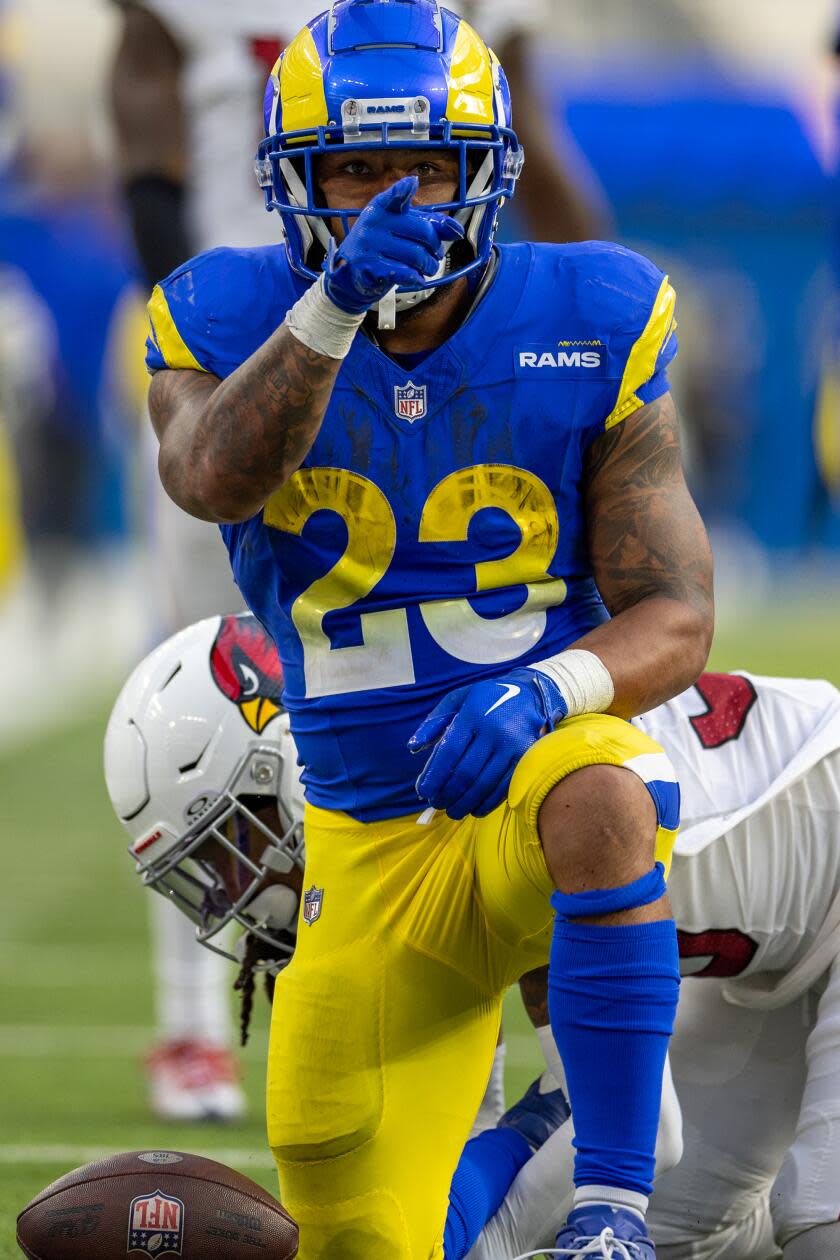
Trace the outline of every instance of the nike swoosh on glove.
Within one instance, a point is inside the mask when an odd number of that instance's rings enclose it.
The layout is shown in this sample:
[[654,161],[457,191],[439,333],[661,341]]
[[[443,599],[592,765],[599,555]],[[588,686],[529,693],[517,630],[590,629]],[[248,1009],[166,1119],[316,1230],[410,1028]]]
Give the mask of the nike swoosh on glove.
[[528,748],[558,721],[567,716],[569,708],[556,682],[539,672],[523,666],[492,680],[486,680],[462,687],[448,694],[423,721],[407,743],[413,753],[435,746],[415,786],[419,796],[435,809],[444,810],[451,819],[461,819],[470,814],[483,818],[505,799],[514,769]]
[[347,313],[361,314],[377,303],[396,285],[415,290],[423,288],[439,269],[445,254],[445,243],[464,237],[463,226],[450,216],[413,207],[411,202],[420,184],[416,176],[406,176],[372,199],[359,215],[338,249],[332,239],[326,263],[325,292],[334,304]]

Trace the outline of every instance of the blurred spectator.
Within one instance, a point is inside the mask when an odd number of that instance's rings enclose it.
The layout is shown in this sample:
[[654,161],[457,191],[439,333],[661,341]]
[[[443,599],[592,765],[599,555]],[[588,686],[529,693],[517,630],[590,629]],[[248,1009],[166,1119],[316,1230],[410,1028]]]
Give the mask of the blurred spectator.
[[[70,568],[70,552],[123,529],[120,457],[103,438],[106,425],[114,429],[116,398],[103,395],[102,382],[108,359],[112,317],[132,283],[130,254],[102,156],[80,113],[72,120],[60,113],[44,127],[27,113],[25,103],[30,97],[25,58],[37,41],[32,29],[34,10],[2,0],[0,31],[0,295],[5,315],[0,337],[5,369],[2,401],[16,454],[30,555],[48,593],[55,593]],[[51,89],[68,105],[73,93],[61,93],[61,78],[50,74]]]
[[604,195],[591,170],[559,117],[539,88],[532,58],[537,41],[553,34],[563,7],[559,0],[519,0],[514,5],[507,0],[454,0],[446,6],[464,15],[498,56],[507,76],[513,108],[513,124],[527,157],[515,199],[502,221],[503,233],[511,234],[511,210],[516,220],[516,237],[542,241],[570,242],[605,238],[611,234],[611,217]]
[[[71,16],[50,0],[0,0],[0,431],[0,589],[4,589],[0,633],[4,706],[0,716],[0,739],[20,738],[107,686],[111,670],[123,672],[138,644],[126,600],[128,565],[124,550],[124,476],[125,454],[123,373],[112,370],[111,358],[134,287],[131,256],[96,127],[95,72],[104,29],[97,21],[93,0],[77,0]],[[73,51],[73,40],[88,40],[90,52],[82,61]],[[25,563],[21,565],[22,545],[21,515],[26,529]],[[49,658],[53,680],[46,679],[41,665]]]
[[[14,373],[18,405],[10,412],[23,492],[25,526],[35,563],[50,565],[49,580],[52,588],[59,582],[68,557],[60,555],[65,547],[82,546],[122,529],[118,460],[102,440],[107,408],[101,391],[112,320],[122,297],[133,281],[126,243],[107,200],[55,180],[56,167],[47,161],[33,173],[27,150],[19,152],[14,170],[7,173],[0,205],[0,264],[4,269],[3,297],[8,309],[16,311]],[[50,156],[39,146],[39,160]],[[50,183],[44,179],[45,169],[54,177]],[[74,181],[82,172],[72,171]]]

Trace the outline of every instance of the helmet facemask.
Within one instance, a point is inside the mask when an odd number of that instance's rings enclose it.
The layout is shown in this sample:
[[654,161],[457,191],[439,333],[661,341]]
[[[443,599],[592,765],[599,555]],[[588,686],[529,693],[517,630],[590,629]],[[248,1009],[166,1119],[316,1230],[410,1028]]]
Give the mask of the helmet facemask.
[[[263,967],[278,970],[289,961],[294,950],[295,927],[304,854],[302,823],[293,819],[277,790],[283,775],[283,753],[276,745],[251,745],[220,794],[202,809],[202,813],[158,859],[144,859],[142,846],[131,848],[144,884],[168,898],[196,925],[196,938],[202,944],[235,962],[240,956],[220,938],[229,924],[236,923],[266,947]],[[277,828],[264,820],[261,803],[276,806]]]

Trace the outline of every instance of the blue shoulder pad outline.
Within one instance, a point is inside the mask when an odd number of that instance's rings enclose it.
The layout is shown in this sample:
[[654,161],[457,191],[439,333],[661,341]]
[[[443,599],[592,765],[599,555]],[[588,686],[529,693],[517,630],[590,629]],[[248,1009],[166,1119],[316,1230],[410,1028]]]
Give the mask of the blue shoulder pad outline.
[[151,375],[162,369],[189,369],[208,372],[225,379],[265,342],[282,321],[298,295],[281,245],[252,249],[213,249],[187,262],[154,288],[148,307],[150,329],[146,344],[146,366]]
[[675,305],[676,296],[667,276],[648,259],[622,246],[606,242],[587,242],[582,245],[567,247],[567,267],[573,272],[572,283],[580,309],[585,310],[590,326],[606,329],[610,336],[610,359],[620,365],[621,377],[614,403],[604,422],[604,430],[610,429],[640,408],[668,391],[667,369],[677,352]]

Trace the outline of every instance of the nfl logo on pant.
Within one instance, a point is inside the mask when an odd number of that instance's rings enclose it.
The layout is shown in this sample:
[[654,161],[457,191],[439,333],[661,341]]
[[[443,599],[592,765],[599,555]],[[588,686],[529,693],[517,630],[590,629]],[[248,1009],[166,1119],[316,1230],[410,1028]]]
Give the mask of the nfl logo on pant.
[[134,1198],[130,1204],[127,1252],[141,1252],[151,1260],[157,1260],[166,1255],[181,1255],[182,1251],[184,1223],[184,1204],[180,1199],[166,1195],[159,1190],[150,1194]]
[[316,922],[321,914],[324,892],[323,888],[317,888],[313,885],[310,889],[304,892],[302,917],[304,922],[310,926]]
[[405,387],[395,386],[395,412],[398,417],[412,422],[425,416],[427,408],[427,386],[415,386],[410,380]]

